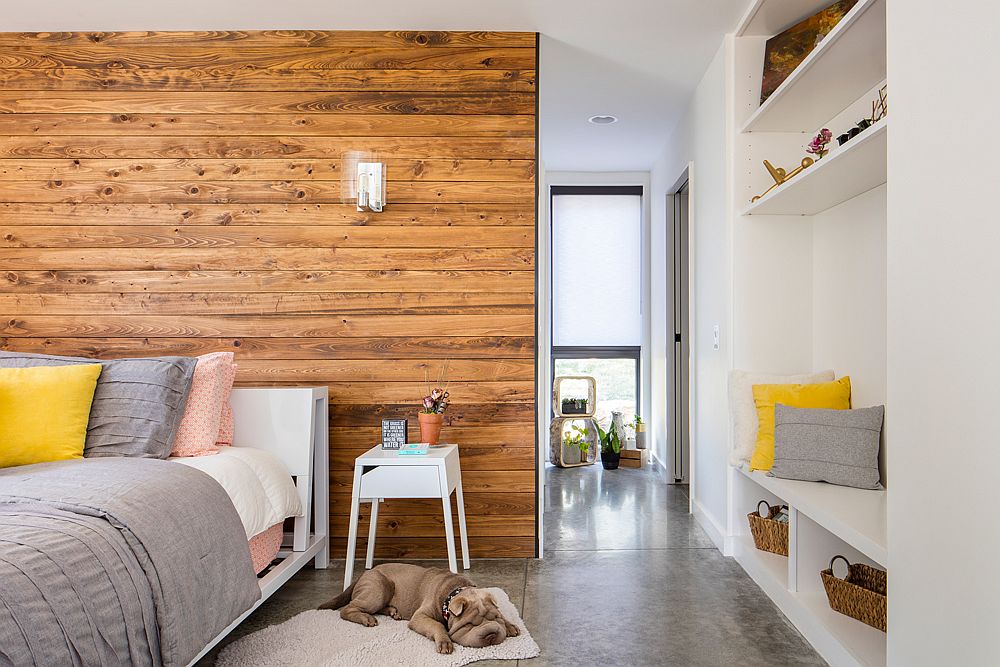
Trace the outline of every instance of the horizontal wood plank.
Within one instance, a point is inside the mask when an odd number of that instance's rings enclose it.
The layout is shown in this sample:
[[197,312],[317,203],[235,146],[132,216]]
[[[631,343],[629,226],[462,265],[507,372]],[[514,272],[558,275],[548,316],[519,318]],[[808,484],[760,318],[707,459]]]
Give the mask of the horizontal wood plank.
[[13,317],[7,316],[0,320],[0,337],[121,337],[144,338],[169,337],[235,337],[245,335],[260,337],[369,337],[389,331],[405,332],[414,336],[531,336],[534,331],[534,317],[530,315],[360,315],[290,316],[278,315],[266,316],[194,315],[182,318],[165,315],[107,315],[100,318],[64,315],[26,315]]
[[[261,360],[239,359],[238,372],[242,382],[280,382],[299,383],[322,382],[335,379],[339,382],[376,382],[423,381],[437,376],[444,362],[440,360],[409,360],[387,359],[348,360],[340,359],[314,360]],[[493,382],[520,381],[533,381],[535,373],[534,361],[521,359],[489,360],[452,359],[449,363],[449,380],[456,382],[488,381]]]
[[[444,559],[447,555],[444,536],[434,538],[398,537],[390,537],[376,539],[375,558],[396,560],[407,559]],[[480,537],[469,542],[470,552],[472,558],[532,558],[535,554],[535,536],[503,536],[501,537]],[[330,540],[331,554],[333,558],[343,558],[346,553],[346,537],[335,537]],[[366,551],[366,535],[360,535],[358,539],[357,553],[360,557]]]
[[223,67],[245,67],[248,61],[258,68],[286,70],[436,69],[445,70],[484,69],[515,70],[533,69],[535,65],[535,52],[533,48],[512,47],[447,47],[429,46],[418,49],[406,47],[285,47],[219,43],[207,45],[133,46],[127,49],[98,43],[78,47],[61,45],[28,43],[17,48],[0,51],[0,68],[22,68],[45,69],[78,68],[109,70],[141,68],[160,69]]
[[[0,181],[94,181],[98,180],[159,182],[164,181],[343,181],[345,163],[338,159],[308,160],[285,159],[164,159],[129,160],[122,159],[13,158],[0,160]],[[460,181],[468,185],[480,181],[503,182],[530,182],[534,180],[534,162],[530,160],[459,159],[445,160],[403,159],[389,158],[385,160],[388,182],[405,181]],[[401,203],[394,198],[394,206]]]
[[113,314],[132,315],[152,314],[171,315],[202,315],[207,314],[248,315],[427,314],[533,314],[533,295],[529,293],[492,294],[444,292],[412,293],[330,293],[190,293],[129,293],[107,294],[98,299],[88,294],[0,294],[0,313],[18,313],[26,315],[103,315]]
[[[448,425],[442,430],[443,441],[459,443],[464,468],[468,449],[519,448],[534,451],[535,441],[535,426],[530,423],[502,424]],[[335,450],[347,450],[355,452],[354,457],[381,441],[381,426],[375,426],[331,427],[329,433],[331,456]],[[408,420],[408,434],[410,442],[419,442],[419,428],[416,417],[412,416]],[[372,424],[378,424],[381,420],[377,420]]]
[[138,69],[76,69],[70,68],[48,69],[0,69],[0,87],[9,90],[53,91],[159,90],[222,92],[239,90],[244,91],[391,91],[434,92],[448,91],[465,92],[475,91],[488,92],[508,91],[531,92],[535,90],[536,75],[534,69],[489,69],[467,70],[423,69],[256,69],[230,65],[221,67]]
[[[115,137],[130,136],[305,136],[374,137],[533,137],[535,129],[535,118],[529,115],[401,115],[280,113],[265,114],[213,113],[208,114],[106,113],[0,113],[0,135],[21,136],[96,136]],[[327,156],[332,160],[340,156]]]
[[0,248],[228,248],[239,247],[306,248],[373,248],[377,247],[474,248],[533,248],[535,241],[531,227],[443,227],[428,234],[415,234],[413,230],[403,227],[370,227],[348,226],[344,227],[280,226],[170,227],[158,226],[100,227],[36,226],[10,229],[0,235]]
[[[51,270],[82,270],[89,267],[94,270],[163,270],[194,271],[206,269],[237,270],[287,270],[304,271],[330,269],[382,271],[403,270],[533,270],[533,249],[517,248],[445,248],[441,249],[383,248],[376,254],[365,248],[284,248],[169,248],[133,248],[127,254],[103,249],[47,249],[44,253],[44,264]],[[39,265],[39,252],[33,249],[0,248],[0,266],[10,271],[28,270]]]
[[349,91],[341,92],[255,92],[251,96],[243,92],[109,91],[98,94],[90,91],[8,91],[0,89],[0,113],[77,113],[258,114],[281,113],[326,114],[332,113],[403,114],[442,114],[531,115],[534,109],[535,94],[520,92],[478,92],[474,93],[440,92]]
[[[298,202],[339,203],[350,197],[343,192],[339,181],[227,181],[169,182],[64,180],[60,179],[45,181],[0,181],[0,200],[8,202],[33,203],[172,203],[195,202],[218,203],[287,203]],[[403,203],[517,203],[533,193],[535,186],[530,182],[442,182],[398,181],[387,185],[387,192],[396,201]]]
[[114,138],[86,136],[64,136],[45,138],[18,136],[0,136],[0,158],[118,158],[247,159],[272,158],[321,159],[350,152],[390,154],[398,158],[429,159],[531,159],[534,149],[532,140],[523,138],[405,137],[371,137],[279,136],[253,137],[166,137],[129,135]]
[[[462,475],[464,493],[497,493],[501,492],[512,493],[533,493],[535,489],[535,476],[534,471],[470,471]],[[332,470],[331,475],[331,493],[350,495],[353,481],[353,470]]]
[[[483,424],[496,425],[533,424],[534,416],[534,405],[530,403],[501,403],[487,404],[461,403],[451,405],[444,416],[444,427],[461,426],[475,427]],[[413,419],[414,401],[409,399],[395,403],[384,402],[370,405],[338,404],[330,404],[330,422],[332,427],[370,427],[374,424],[380,424],[382,419]]]
[[8,292],[60,294],[70,289],[79,294],[155,292],[163,293],[206,292],[230,292],[236,287],[263,293],[296,291],[306,293],[338,293],[379,291],[407,293],[423,292],[431,285],[447,285],[449,290],[479,293],[533,292],[535,281],[534,271],[495,271],[389,270],[354,271],[304,270],[171,270],[149,269],[127,270],[11,270],[0,261],[0,288]]
[[[445,525],[442,512],[437,515],[408,515],[400,514],[384,515],[380,512],[377,526],[376,547],[382,538],[397,537],[403,538],[418,537],[437,537],[443,541],[445,536]],[[481,516],[467,511],[467,534],[470,539],[488,536],[510,536],[533,537],[535,533],[534,528],[534,518],[529,516]],[[337,537],[347,537],[350,523],[348,514],[333,514],[331,518],[331,535]],[[367,536],[370,516],[367,506],[361,522],[361,534]],[[457,527],[457,523],[453,523],[453,528]]]
[[531,206],[498,204],[481,205],[457,204],[391,204],[382,213],[359,212],[353,204],[262,204],[246,206],[223,204],[42,204],[0,203],[0,228],[20,226],[77,225],[84,221],[89,225],[292,225],[422,226],[534,226],[534,211]]
[[99,358],[114,358],[144,356],[196,356],[213,352],[230,351],[236,353],[239,360],[284,360],[368,359],[384,356],[397,359],[429,358],[448,359],[456,357],[498,359],[532,359],[534,355],[534,339],[529,336],[509,336],[451,337],[385,336],[373,337],[337,338],[292,338],[282,337],[260,338],[244,337],[222,338],[161,337],[140,339],[99,337],[77,338],[53,337],[36,337],[0,338],[0,350]]
[[[487,447],[465,447],[463,442],[458,443],[462,447],[461,462],[463,474],[468,471],[519,470],[533,471],[535,467],[535,451],[533,447],[507,447],[503,446]],[[371,441],[366,441],[360,447],[334,448],[331,452],[331,467],[350,469],[355,459],[373,446]],[[469,430],[473,429],[452,429],[451,433],[442,433],[443,442],[458,441],[458,435],[453,431]],[[420,442],[419,438],[412,442]],[[378,440],[373,441],[377,444]]]
[[[464,493],[466,513],[481,516],[532,516],[534,512],[534,493]],[[408,515],[442,515],[442,505],[439,499],[384,499],[380,506],[379,512],[387,516]],[[338,494],[331,503],[331,515],[348,515],[350,510],[349,504],[343,501],[348,498]],[[370,513],[370,504],[361,504],[361,515],[366,520]],[[455,504],[453,497],[453,509]]]
[[227,45],[245,45],[265,48],[276,47],[351,47],[376,48],[421,47],[520,47],[535,48],[536,33],[526,32],[470,31],[384,31],[264,30],[216,30],[212,31],[169,31],[53,32],[18,32],[0,33],[0,47],[26,47],[79,46],[103,45],[119,47],[156,46],[161,47]]

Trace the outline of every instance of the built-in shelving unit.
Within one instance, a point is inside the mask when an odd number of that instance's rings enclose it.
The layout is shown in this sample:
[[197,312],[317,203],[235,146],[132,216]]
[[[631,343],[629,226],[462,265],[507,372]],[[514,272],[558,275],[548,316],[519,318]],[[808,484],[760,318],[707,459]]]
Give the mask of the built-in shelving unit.
[[885,20],[885,0],[861,0],[748,119],[742,128],[742,132],[813,132],[824,122],[846,107],[886,77]]
[[866,490],[821,483],[780,479],[759,471],[751,472],[741,468],[741,473],[856,549],[883,567],[887,565],[888,555],[886,532],[886,494],[884,490]]
[[[851,376],[855,408],[886,403],[885,332],[880,310],[885,309],[885,198],[875,193],[887,182],[887,140],[891,118],[885,117],[841,146],[833,145],[826,156],[751,204],[748,200],[771,184],[760,161],[786,167],[796,166],[811,135],[826,126],[837,136],[871,113],[872,99],[886,79],[885,0],[860,0],[761,106],[758,104],[766,39],[831,5],[832,0],[754,0],[733,38],[731,127],[734,235],[732,240],[734,300],[733,330],[743,337],[733,350],[733,367],[773,373],[799,373],[829,368]],[[831,665],[885,666],[887,634],[830,609],[820,575],[835,554],[888,570],[889,548],[886,531],[887,490],[863,490],[822,483],[779,479],[741,468],[729,469],[730,508],[727,545],[735,559]],[[760,500],[789,506],[789,557],[756,550],[745,518]],[[838,280],[836,273],[845,266],[850,274]]]
[[833,149],[827,156],[749,206],[743,211],[743,215],[815,215],[887,182],[887,133],[889,121],[887,117],[866,130],[844,145]]

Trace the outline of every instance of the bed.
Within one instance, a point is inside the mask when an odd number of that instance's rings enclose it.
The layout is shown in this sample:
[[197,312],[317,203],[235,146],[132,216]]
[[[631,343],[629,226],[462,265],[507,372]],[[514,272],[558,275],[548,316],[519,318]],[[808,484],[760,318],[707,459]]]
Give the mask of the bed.
[[[327,396],[325,388],[250,388],[233,390],[231,401],[235,423],[234,445],[213,456],[183,459],[90,458],[0,469],[0,653],[0,664],[194,664],[311,559],[319,569],[328,565],[328,503]],[[286,535],[282,527],[287,516],[294,516],[294,529]]]

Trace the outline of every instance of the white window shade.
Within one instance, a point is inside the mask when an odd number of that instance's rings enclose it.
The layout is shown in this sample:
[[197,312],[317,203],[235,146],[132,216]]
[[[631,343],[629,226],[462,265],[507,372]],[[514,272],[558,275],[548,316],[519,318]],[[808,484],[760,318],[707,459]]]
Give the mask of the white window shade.
[[584,195],[560,194],[552,197],[553,255],[553,345],[558,346],[637,346],[641,344],[640,290],[641,280],[641,197],[637,195]]

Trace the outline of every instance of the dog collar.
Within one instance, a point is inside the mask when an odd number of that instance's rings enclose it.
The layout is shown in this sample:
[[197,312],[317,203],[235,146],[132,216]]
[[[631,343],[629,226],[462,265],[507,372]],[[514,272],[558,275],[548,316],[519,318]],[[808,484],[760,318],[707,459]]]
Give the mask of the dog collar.
[[444,620],[447,621],[451,615],[449,608],[450,603],[454,597],[467,588],[471,586],[462,586],[456,588],[449,593],[443,601],[441,609]]

